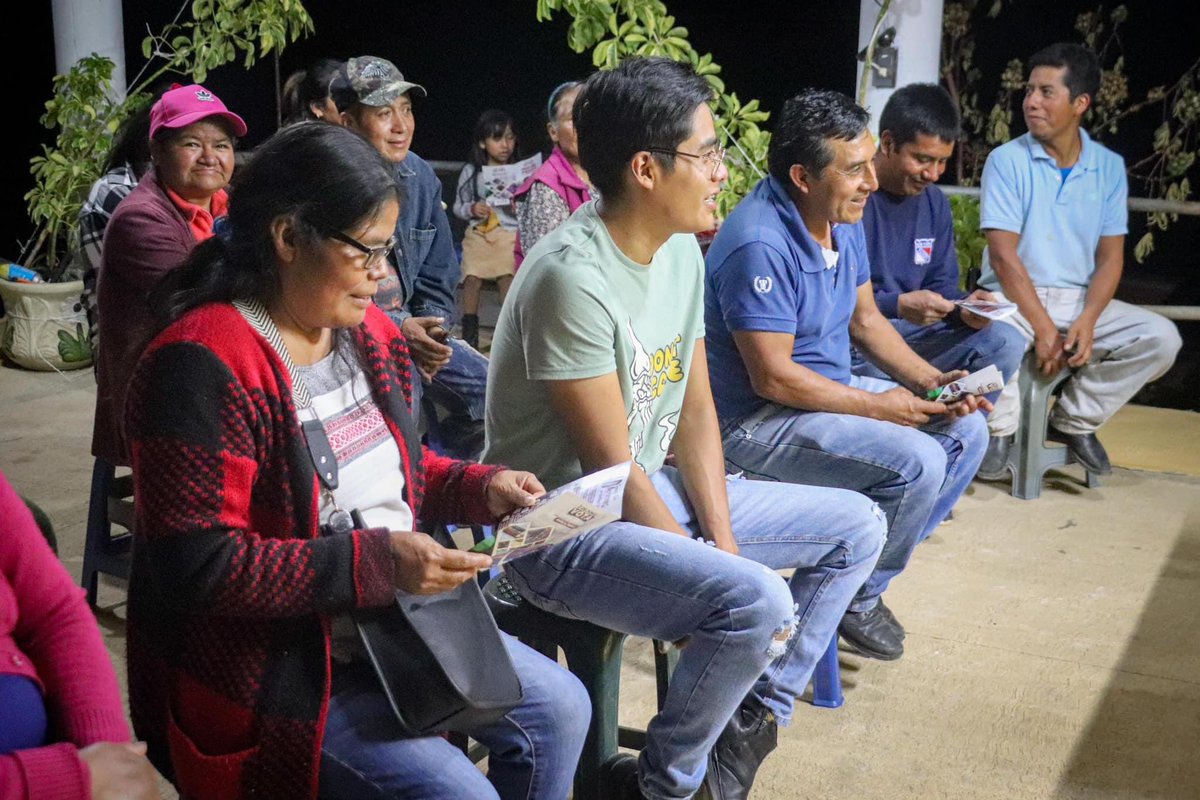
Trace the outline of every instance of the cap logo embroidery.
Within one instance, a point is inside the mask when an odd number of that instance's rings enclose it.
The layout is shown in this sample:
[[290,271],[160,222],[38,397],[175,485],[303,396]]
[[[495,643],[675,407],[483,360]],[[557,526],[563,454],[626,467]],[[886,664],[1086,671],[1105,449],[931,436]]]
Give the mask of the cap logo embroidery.
[[376,62],[372,62],[365,67],[361,74],[363,78],[385,78],[389,76],[390,72],[385,66]]
[[195,93],[196,100],[202,102],[214,102],[214,97],[211,92],[204,90],[197,90]]

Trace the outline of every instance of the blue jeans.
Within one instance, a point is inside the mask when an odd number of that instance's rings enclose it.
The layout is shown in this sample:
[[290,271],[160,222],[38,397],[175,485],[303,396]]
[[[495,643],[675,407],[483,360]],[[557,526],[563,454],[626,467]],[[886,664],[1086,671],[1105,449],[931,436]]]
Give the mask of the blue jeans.
[[[647,726],[647,743],[640,755],[639,771],[642,793],[655,800],[691,797],[703,780],[707,754],[741,702],[752,693],[786,725],[790,720],[795,697],[803,692],[853,594],[869,574],[879,554],[885,526],[881,511],[864,496],[845,491],[731,479],[728,483],[732,527],[743,557],[732,556],[698,540],[622,521],[505,564],[509,579],[532,604],[559,615],[586,620],[620,632],[670,641],[688,639],[671,680],[664,707]],[[699,532],[677,470],[666,466],[650,478],[676,520],[696,536]],[[788,584],[773,570],[796,568]]]
[[[1016,374],[1024,353],[1025,340],[1011,325],[993,322],[978,331],[956,319],[945,320],[925,326],[894,318],[892,323],[912,350],[943,372],[964,369],[972,373],[993,363],[1000,371],[1006,383]],[[889,376],[867,361],[855,350],[853,354],[852,370],[855,375],[890,380]],[[994,404],[1001,392],[997,391],[985,396]]]
[[[802,484],[837,487],[861,492],[881,505],[889,523],[887,539],[875,569],[850,604],[850,611],[864,611],[873,608],[891,580],[904,569],[913,550],[947,515],[974,476],[986,450],[988,436],[984,416],[977,413],[962,417],[943,416],[917,429],[854,415],[806,411],[768,404],[758,411],[723,428],[726,461],[731,468],[744,471],[748,477]],[[882,392],[897,385],[889,381],[853,376],[850,385],[871,392]]]
[[581,683],[569,672],[507,635],[503,636],[522,684],[523,702],[497,722],[481,729],[461,731],[489,747],[488,775],[483,775],[460,750],[441,737],[404,738],[371,666],[366,661],[334,666],[332,691],[323,740],[319,778],[320,799],[386,800],[454,800],[500,798],[507,800],[562,800],[568,796],[590,717],[590,701]]
[[[443,454],[465,460],[477,460],[482,451],[484,442],[484,417],[488,359],[461,339],[449,338],[447,342],[453,351],[450,361],[436,373],[431,382],[414,381],[413,405],[419,415],[422,393],[443,411],[438,424]],[[413,374],[418,374],[414,365]]]

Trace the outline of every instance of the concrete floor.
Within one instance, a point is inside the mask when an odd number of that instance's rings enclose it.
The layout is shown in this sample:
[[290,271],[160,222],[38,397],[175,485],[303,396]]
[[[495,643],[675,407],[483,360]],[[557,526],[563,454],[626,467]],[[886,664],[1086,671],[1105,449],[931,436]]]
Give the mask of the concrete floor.
[[[1096,491],[1080,487],[1077,467],[1051,477],[1040,501],[1013,500],[996,484],[975,483],[948,522],[916,554],[888,598],[909,631],[904,659],[887,665],[842,653],[846,706],[831,711],[801,704],[792,727],[781,734],[779,750],[766,761],[752,797],[763,799],[1031,798],[1200,798],[1200,479],[1120,469]],[[85,527],[94,386],[90,370],[55,375],[0,367],[0,467],[16,487],[46,508],[57,528],[63,561],[78,576]],[[653,709],[653,671],[648,642],[629,642],[623,679],[623,715],[627,724],[643,724]],[[99,621],[123,677],[123,586],[102,585]]]

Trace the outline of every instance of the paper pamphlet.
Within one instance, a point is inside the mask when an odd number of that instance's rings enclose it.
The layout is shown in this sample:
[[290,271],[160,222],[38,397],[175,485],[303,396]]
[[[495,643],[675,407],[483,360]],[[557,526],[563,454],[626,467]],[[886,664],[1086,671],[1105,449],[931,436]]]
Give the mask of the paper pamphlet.
[[486,165],[481,168],[482,176],[483,192],[486,204],[493,207],[510,205],[512,201],[512,193],[531,175],[541,166],[543,156],[539,153],[519,162],[500,165]]
[[991,302],[980,300],[970,300],[964,299],[954,301],[955,304],[977,315],[992,320],[1002,320],[1017,312],[1017,304],[1009,302]]
[[949,403],[956,401],[969,394],[974,395],[980,395],[1003,390],[1003,376],[995,365],[989,365],[982,369],[930,391],[926,395],[927,399],[937,402]]
[[620,518],[625,487],[633,462],[624,462],[585,476],[549,492],[531,507],[518,510],[499,521],[492,548],[481,550],[493,557],[493,566],[596,529]]

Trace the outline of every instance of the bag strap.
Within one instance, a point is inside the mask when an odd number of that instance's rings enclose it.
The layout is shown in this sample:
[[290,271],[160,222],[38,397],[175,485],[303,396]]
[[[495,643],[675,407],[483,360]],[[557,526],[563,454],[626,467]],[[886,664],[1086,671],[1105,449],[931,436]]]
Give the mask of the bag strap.
[[[312,399],[294,363],[278,329],[264,305],[257,299],[233,301],[232,305],[252,327],[267,340],[285,366],[291,379],[293,400],[297,408],[307,410],[312,408]],[[314,413],[313,419],[303,420],[301,426],[312,463],[322,486],[328,491],[331,501],[338,484],[338,467],[337,460],[323,425]]]

